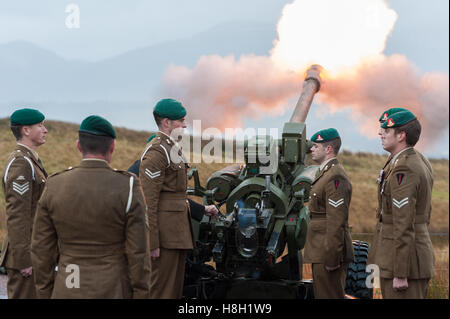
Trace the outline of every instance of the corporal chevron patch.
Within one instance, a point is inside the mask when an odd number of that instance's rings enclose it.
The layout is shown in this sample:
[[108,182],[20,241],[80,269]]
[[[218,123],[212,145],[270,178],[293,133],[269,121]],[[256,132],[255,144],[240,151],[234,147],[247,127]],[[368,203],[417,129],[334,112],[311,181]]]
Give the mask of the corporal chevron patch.
[[145,174],[151,178],[152,179],[153,179],[160,176],[161,175],[161,171],[158,171],[154,173],[149,170],[150,169],[145,169]]
[[16,182],[11,183],[13,184],[13,190],[20,194],[21,196],[25,194],[29,189],[29,183],[28,181],[23,184],[20,184]]
[[336,208],[343,204],[344,203],[344,199],[342,198],[336,201],[334,201],[330,199],[328,199],[328,203],[332,206]]
[[401,208],[409,203],[408,197],[406,197],[399,201],[394,198],[393,199],[393,205],[400,209]]

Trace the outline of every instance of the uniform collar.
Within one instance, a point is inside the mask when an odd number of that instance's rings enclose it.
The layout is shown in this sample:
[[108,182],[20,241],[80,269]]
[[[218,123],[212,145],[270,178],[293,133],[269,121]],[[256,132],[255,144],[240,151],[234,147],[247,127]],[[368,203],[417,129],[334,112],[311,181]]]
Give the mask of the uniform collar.
[[335,157],[331,158],[327,160],[320,165],[320,171],[322,171],[326,165],[332,161],[333,160],[338,160],[336,159],[338,158]]
[[318,174],[313,182],[314,183],[323,176],[328,169],[333,166],[339,164],[339,163],[336,157],[332,158],[321,164],[323,164],[324,164],[322,168],[322,165],[321,166],[320,170],[319,170]]
[[40,161],[38,160],[40,159],[38,153],[34,150],[27,146],[21,143],[17,143],[17,145],[22,147],[26,149],[28,151],[29,151],[36,161]]
[[100,159],[86,158],[87,159],[82,159],[80,166],[80,167],[91,168],[108,168],[110,167],[108,163],[104,160]]
[[408,147],[404,149],[399,152],[393,156],[390,164],[391,169],[393,165],[395,165],[398,160],[398,158],[399,158],[401,154],[404,154],[408,153],[409,150],[413,150],[413,147]]
[[158,133],[162,136],[160,137],[166,137],[170,139],[173,144],[178,145],[178,144],[172,137],[161,131],[156,132]]

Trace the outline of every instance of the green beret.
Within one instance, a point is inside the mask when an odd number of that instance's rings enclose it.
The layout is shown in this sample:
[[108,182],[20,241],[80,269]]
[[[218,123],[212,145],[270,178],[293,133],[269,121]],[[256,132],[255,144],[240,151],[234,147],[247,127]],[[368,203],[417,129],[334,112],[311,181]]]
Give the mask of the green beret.
[[154,134],[148,138],[147,143],[148,143],[154,138],[158,135]]
[[92,115],[83,120],[80,126],[79,131],[101,136],[107,136],[111,137],[115,139],[116,137],[116,133],[113,127],[110,122],[100,116]]
[[325,129],[320,131],[316,133],[311,137],[311,141],[317,143],[323,143],[340,137],[338,132],[337,130],[333,128],[328,128],[330,129]]
[[415,119],[416,119],[415,115],[411,112],[407,110],[405,111],[398,112],[393,114],[389,117],[387,119],[382,125],[381,123],[381,127],[385,129],[388,128],[393,128],[405,125]]
[[32,125],[43,122],[45,118],[45,116],[39,111],[34,109],[24,108],[25,109],[21,109],[17,110],[11,115],[10,120],[11,125]]
[[403,111],[408,111],[407,109],[401,108],[391,108],[387,110],[380,116],[379,121],[380,123],[384,123],[387,119],[390,116],[395,113]]
[[163,118],[168,118],[171,120],[178,120],[184,118],[186,115],[186,110],[181,103],[173,99],[161,99],[156,105],[154,109],[154,113]]

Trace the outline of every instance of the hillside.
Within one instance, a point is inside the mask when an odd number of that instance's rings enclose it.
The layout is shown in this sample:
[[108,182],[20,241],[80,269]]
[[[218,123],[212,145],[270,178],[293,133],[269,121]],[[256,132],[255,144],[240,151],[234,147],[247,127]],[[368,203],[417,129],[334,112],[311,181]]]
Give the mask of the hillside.
[[[386,160],[385,156],[366,153],[353,153],[343,150],[339,156],[339,160],[344,166],[352,182],[353,192],[349,222],[354,232],[373,232],[375,225],[375,210],[377,206],[376,191],[377,187],[376,180],[380,169]],[[68,123],[52,121],[46,121],[46,126],[49,131],[46,144],[39,148],[39,154],[48,172],[53,173],[71,166],[75,166],[80,162],[81,157],[75,145],[77,138],[78,125]],[[449,160],[431,160],[434,171],[434,185],[432,203],[433,208],[431,222],[431,230],[435,232],[448,232],[449,224]],[[135,131],[123,128],[117,128],[118,139],[115,152],[111,166],[118,169],[126,170],[139,156],[151,132],[141,131]],[[7,119],[0,119],[0,176],[3,176],[8,155],[14,147],[15,143],[13,136],[9,129]],[[214,172],[230,164],[225,163],[221,164],[217,163],[203,164],[192,164],[199,169],[201,183],[205,184],[207,178]],[[5,227],[5,206],[3,192],[0,192],[0,240],[3,239]]]

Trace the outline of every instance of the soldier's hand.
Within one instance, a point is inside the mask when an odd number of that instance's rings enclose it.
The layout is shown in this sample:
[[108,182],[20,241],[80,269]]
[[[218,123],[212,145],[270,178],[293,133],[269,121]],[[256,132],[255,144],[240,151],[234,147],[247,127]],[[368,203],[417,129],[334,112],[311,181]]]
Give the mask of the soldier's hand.
[[207,205],[209,206],[205,206],[205,214],[208,216],[217,216],[219,212],[216,206],[214,205]]
[[402,278],[394,277],[393,280],[393,289],[396,291],[402,291],[407,289],[408,287],[408,283],[407,278]]
[[160,248],[157,248],[153,250],[150,250],[150,255],[152,259],[156,259],[160,257]]
[[339,267],[340,269],[340,265],[333,267],[331,267],[324,265],[326,271],[330,272],[338,269]]
[[21,269],[20,272],[23,277],[28,277],[32,275],[32,266],[29,267],[24,269]]

